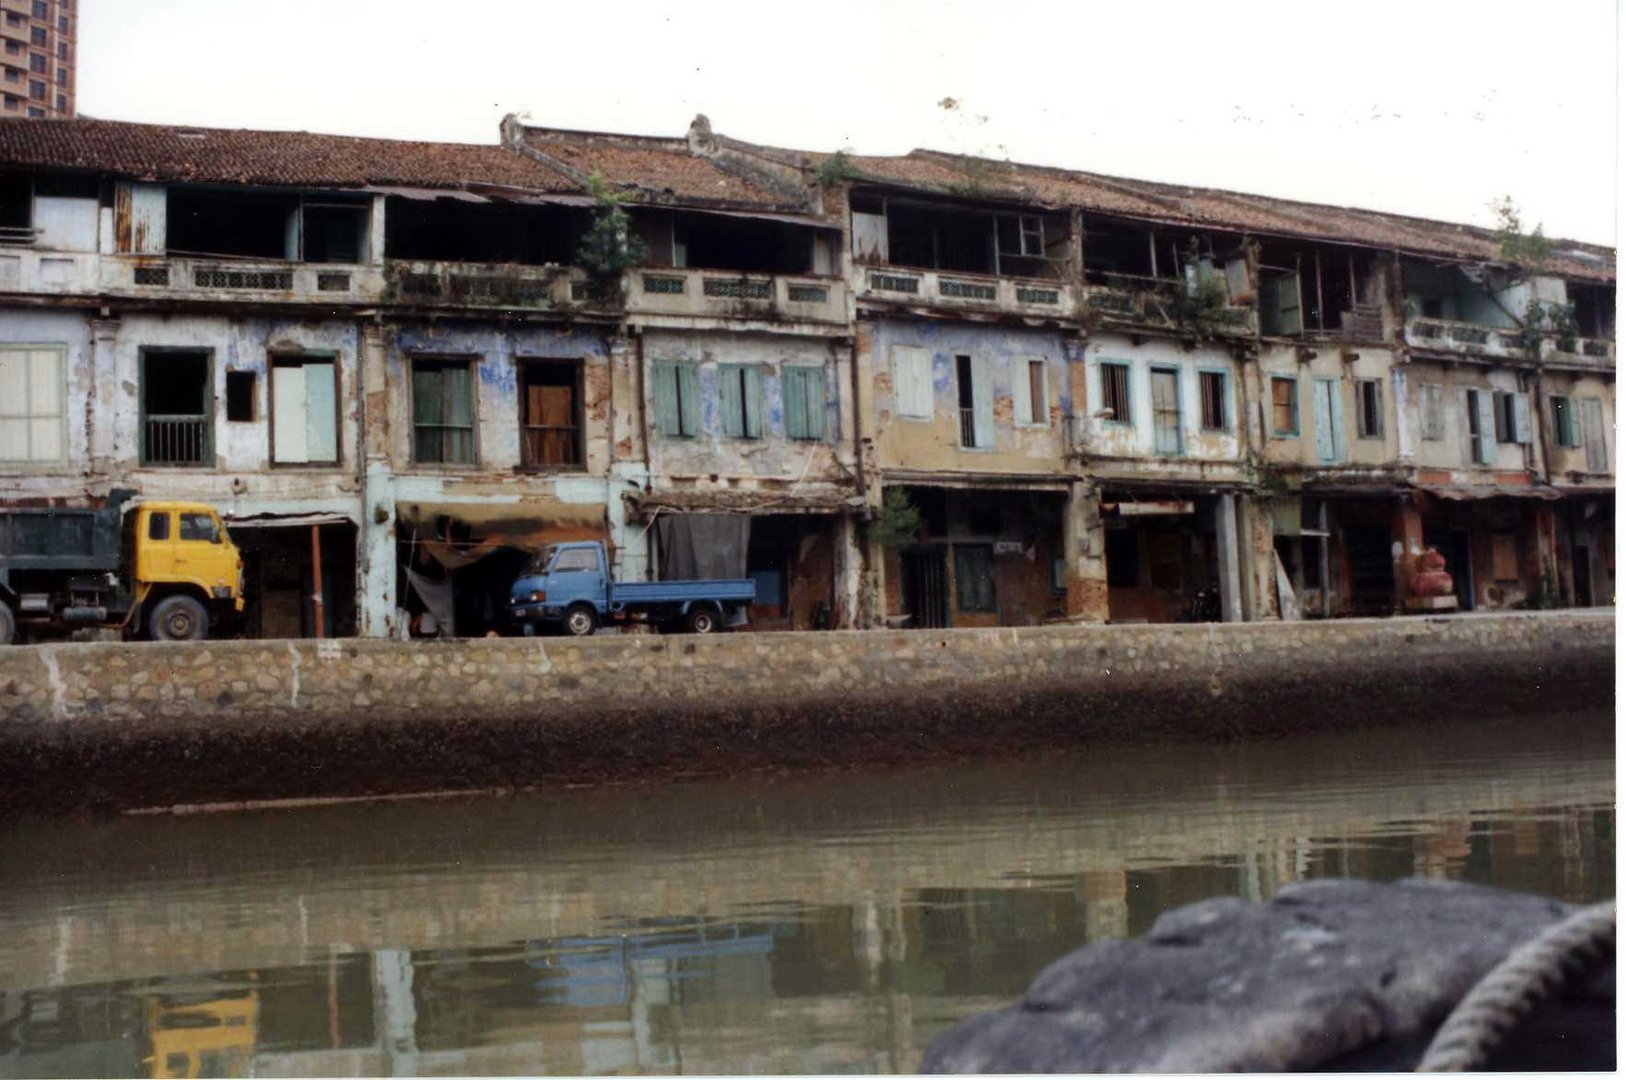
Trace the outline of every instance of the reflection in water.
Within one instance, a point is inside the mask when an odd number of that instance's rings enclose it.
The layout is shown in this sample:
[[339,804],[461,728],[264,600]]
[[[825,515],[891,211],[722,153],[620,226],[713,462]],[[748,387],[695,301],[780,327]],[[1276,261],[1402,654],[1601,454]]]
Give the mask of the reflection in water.
[[1282,740],[1254,745],[1099,749],[983,764],[168,818],[28,825],[0,839],[7,902],[0,909],[0,1076],[154,1076],[577,1073],[899,1072],[913,1069],[926,1042],[960,1017],[1007,1003],[1053,958],[1092,939],[1140,934],[1163,909],[1222,893],[1264,899],[1288,881],[1321,876],[1462,878],[1584,902],[1614,895],[1613,722],[1603,715]]

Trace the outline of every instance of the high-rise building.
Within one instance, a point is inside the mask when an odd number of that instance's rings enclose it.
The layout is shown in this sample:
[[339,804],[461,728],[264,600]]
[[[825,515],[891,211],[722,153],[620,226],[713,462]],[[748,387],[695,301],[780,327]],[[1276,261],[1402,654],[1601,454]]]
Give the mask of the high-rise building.
[[73,0],[0,0],[0,74],[0,115],[11,116],[72,118],[75,114],[77,1]]

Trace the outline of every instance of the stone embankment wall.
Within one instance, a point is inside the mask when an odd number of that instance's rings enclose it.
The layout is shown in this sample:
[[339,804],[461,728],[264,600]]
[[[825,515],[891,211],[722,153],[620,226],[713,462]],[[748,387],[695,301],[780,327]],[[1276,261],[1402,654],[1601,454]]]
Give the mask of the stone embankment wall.
[[408,643],[373,640],[63,645],[0,649],[0,813],[438,790],[801,766],[881,763],[943,755],[998,753],[1088,741],[1234,738],[1518,711],[1546,724],[1564,710],[1609,707],[1613,690],[1613,612],[1565,612],[1413,619],[1172,626],[1087,626],[992,630],[647,636]]

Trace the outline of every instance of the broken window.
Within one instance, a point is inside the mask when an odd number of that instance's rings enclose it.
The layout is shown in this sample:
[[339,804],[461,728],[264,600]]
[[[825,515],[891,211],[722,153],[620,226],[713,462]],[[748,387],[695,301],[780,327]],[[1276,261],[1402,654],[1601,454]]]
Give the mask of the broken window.
[[926,349],[913,346],[893,346],[894,390],[897,414],[901,417],[916,419],[930,419],[933,415],[932,354]]
[[814,271],[814,253],[821,233],[817,230],[788,223],[707,214],[659,212],[634,212],[633,227],[648,246],[650,264],[763,274],[805,274]]
[[1154,451],[1159,454],[1178,455],[1183,452],[1183,439],[1180,416],[1179,372],[1176,368],[1152,367],[1149,372],[1153,419]]
[[792,439],[819,440],[825,438],[826,379],[823,367],[784,367],[780,369],[782,402],[787,437]]
[[955,359],[956,389],[961,447],[979,449],[992,447],[993,442],[992,415],[992,398],[987,359],[983,356],[957,355]]
[[0,347],[0,462],[54,462],[64,460],[67,454],[66,435],[65,352],[61,347]]
[[338,464],[336,364],[332,356],[279,356],[273,358],[271,396],[272,459],[275,464]]
[[1086,226],[1084,258],[1086,280],[1093,284],[1109,285],[1123,284],[1125,279],[1150,279],[1155,277],[1152,252],[1154,243],[1149,230],[1091,219]]
[[996,612],[993,546],[985,544],[957,544],[953,546],[957,605],[960,612]]
[[1129,377],[1129,364],[1102,362],[1100,366],[1102,409],[1107,415],[1103,417],[1107,422],[1127,424],[1132,423]]
[[1357,437],[1365,439],[1381,439],[1384,433],[1382,397],[1382,384],[1380,380],[1372,379],[1356,379]]
[[385,257],[391,259],[460,262],[510,263],[524,265],[573,264],[580,239],[589,222],[587,211],[574,208],[521,206],[502,203],[473,204],[453,199],[418,200],[392,196],[386,200],[385,229]]
[[523,360],[520,366],[521,404],[522,464],[528,468],[578,467],[583,463],[579,401],[580,364],[570,360]]
[[887,205],[888,241],[891,265],[984,274],[995,274],[989,219],[982,214],[945,212],[889,201]]
[[412,460],[417,463],[434,464],[473,464],[476,458],[472,361],[468,359],[442,359],[414,358],[412,362],[413,446]]
[[1419,407],[1421,423],[1421,439],[1433,441],[1444,440],[1445,430],[1443,404],[1443,387],[1436,383],[1426,383],[1419,386]]
[[1553,440],[1555,445],[1563,447],[1576,447],[1579,443],[1571,398],[1563,395],[1553,395],[1550,400],[1553,423]]
[[296,196],[242,191],[229,192],[173,186],[168,189],[165,215],[168,253],[174,255],[230,256],[276,260],[294,259],[297,254],[297,233],[294,216],[298,203]]
[[1049,426],[1049,416],[1047,365],[1045,360],[1037,358],[1016,361],[1013,380],[1014,416],[1015,424]]
[[1493,395],[1493,408],[1496,442],[1504,443],[1524,444],[1530,442],[1530,423],[1528,397],[1522,393],[1495,391]]
[[257,374],[252,371],[228,371],[225,376],[226,420],[234,422],[252,422],[255,418],[255,401],[257,382]]
[[1301,282],[1298,271],[1261,265],[1259,269],[1260,280],[1259,314],[1261,334],[1291,336],[1302,334],[1304,329]]
[[147,466],[203,466],[212,456],[212,407],[211,354],[205,350],[143,349],[140,357],[141,463]]
[[698,435],[700,417],[698,368],[695,364],[657,360],[651,369],[656,431],[665,436],[692,438]]
[[1228,381],[1224,372],[1205,372],[1199,372],[1199,384],[1201,403],[1201,425],[1204,430],[1222,431],[1229,429],[1226,387]]
[[1575,318],[1580,334],[1586,337],[1612,339],[1615,335],[1615,289],[1606,285],[1594,285],[1571,282],[1567,286],[1568,295],[1574,307]]
[[719,402],[724,436],[732,438],[757,439],[762,437],[761,407],[762,395],[761,371],[759,365],[743,364],[728,364],[719,366]]
[[1296,438],[1300,432],[1299,407],[1297,389],[1297,381],[1296,377],[1272,376],[1271,382],[1272,435]]

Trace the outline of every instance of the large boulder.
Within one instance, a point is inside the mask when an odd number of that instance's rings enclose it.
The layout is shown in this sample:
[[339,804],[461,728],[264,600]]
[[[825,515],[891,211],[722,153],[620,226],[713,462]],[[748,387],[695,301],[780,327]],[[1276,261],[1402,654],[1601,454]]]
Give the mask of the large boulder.
[[[1301,1071],[1412,1068],[1450,1010],[1482,976],[1518,946],[1576,909],[1553,900],[1454,882],[1411,880],[1391,884],[1327,879],[1290,885],[1262,904],[1220,897],[1164,913],[1142,939],[1098,941],[1061,958],[1038,975],[1018,1005],[969,1019],[937,1038],[926,1052],[921,1071],[939,1073]],[[1496,1067],[1614,1069],[1614,993],[1612,952],[1607,966],[1535,1012],[1502,1044],[1489,1064]]]

